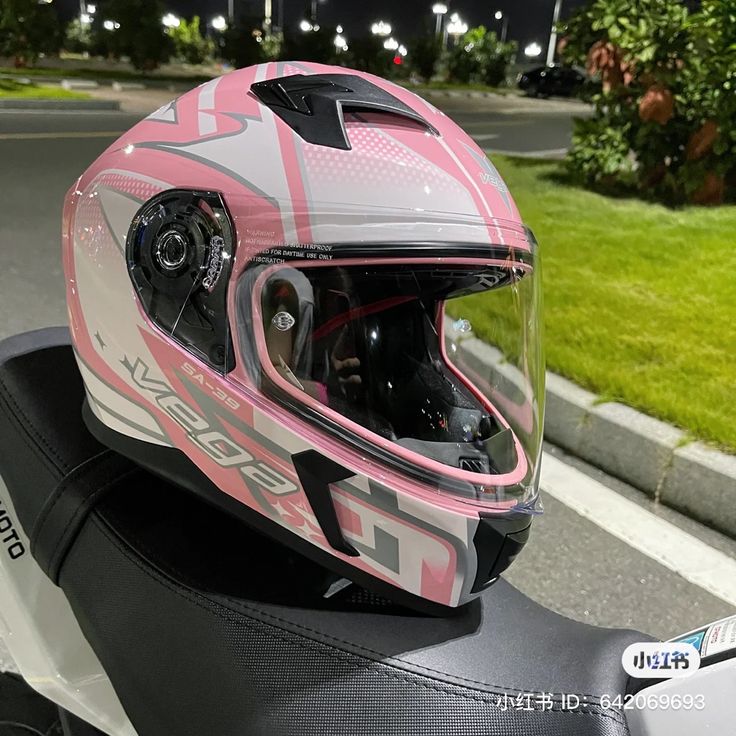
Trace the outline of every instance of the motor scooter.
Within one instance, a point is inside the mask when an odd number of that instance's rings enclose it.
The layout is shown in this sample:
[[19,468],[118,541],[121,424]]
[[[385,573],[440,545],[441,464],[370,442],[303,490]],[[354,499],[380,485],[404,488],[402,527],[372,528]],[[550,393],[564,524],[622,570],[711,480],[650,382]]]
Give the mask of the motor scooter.
[[[84,422],[84,389],[65,327],[23,334],[0,343],[0,633],[22,676],[0,675],[0,736],[242,736],[393,735],[676,736],[733,734],[736,715],[736,616],[679,636],[669,646],[671,665],[655,639],[637,631],[599,628],[571,620],[543,608],[500,578],[477,600],[446,618],[420,615],[335,576],[211,506],[110,451],[89,434]],[[621,659],[627,651],[647,675],[628,674]],[[674,657],[681,651],[696,652],[698,661]],[[675,663],[692,671],[674,678]]]

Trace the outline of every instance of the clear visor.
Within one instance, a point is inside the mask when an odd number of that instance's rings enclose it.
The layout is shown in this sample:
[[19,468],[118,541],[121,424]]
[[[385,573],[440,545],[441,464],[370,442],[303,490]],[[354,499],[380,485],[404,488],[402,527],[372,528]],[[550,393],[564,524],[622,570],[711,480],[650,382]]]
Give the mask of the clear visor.
[[[425,263],[399,261],[368,265],[365,261],[307,265],[299,264],[253,265],[239,286],[240,314],[252,314],[254,350],[247,358],[264,391],[349,442],[442,491],[503,508],[515,508],[536,496],[538,460],[541,442],[541,369],[538,278],[532,254],[525,253],[523,260],[454,260],[451,265],[438,258]],[[463,310],[482,315],[482,341],[472,335]]]

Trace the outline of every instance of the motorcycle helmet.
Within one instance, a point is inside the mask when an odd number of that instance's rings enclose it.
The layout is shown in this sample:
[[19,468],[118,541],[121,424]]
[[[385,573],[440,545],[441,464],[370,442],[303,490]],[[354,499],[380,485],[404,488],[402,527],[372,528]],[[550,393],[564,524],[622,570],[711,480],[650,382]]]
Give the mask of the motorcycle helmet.
[[[63,251],[72,338],[86,390],[85,421],[105,445],[227,510],[348,579],[413,607],[443,612],[471,601],[507,567],[526,541],[538,501],[544,399],[538,250],[502,179],[481,149],[447,116],[410,91],[363,72],[315,64],[274,62],[237,71],[206,83],[151,114],[105,151],[69,190],[64,207]],[[490,320],[481,340],[471,335],[462,310],[487,310]]]

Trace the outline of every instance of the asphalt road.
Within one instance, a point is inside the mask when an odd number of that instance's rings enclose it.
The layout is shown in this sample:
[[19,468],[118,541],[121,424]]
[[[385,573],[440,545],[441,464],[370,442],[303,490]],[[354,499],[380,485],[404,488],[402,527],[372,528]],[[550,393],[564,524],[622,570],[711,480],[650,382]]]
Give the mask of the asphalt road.
[[589,108],[578,101],[561,99],[539,100],[516,96],[500,97],[448,97],[437,94],[427,98],[457,122],[487,151],[529,156],[557,158],[562,156],[570,144],[573,127],[573,118],[589,116]]
[[[79,174],[123,131],[141,117],[138,112],[81,114],[0,112],[0,256],[0,338],[28,329],[65,323],[64,289],[60,261],[59,233],[63,195]],[[536,523],[532,540],[506,576],[529,596],[559,612],[593,624],[634,628],[665,638],[735,612],[734,607],[639,551],[636,544],[623,543],[557,500],[545,494],[546,513]],[[484,148],[521,152],[550,151],[565,147],[569,141],[571,111],[553,102],[539,113],[513,100],[494,104],[488,101],[448,99],[434,100],[478,137]],[[666,510],[651,508],[653,512],[732,557],[736,557],[736,543]],[[565,462],[617,489],[647,509],[649,504],[636,492],[567,457]]]

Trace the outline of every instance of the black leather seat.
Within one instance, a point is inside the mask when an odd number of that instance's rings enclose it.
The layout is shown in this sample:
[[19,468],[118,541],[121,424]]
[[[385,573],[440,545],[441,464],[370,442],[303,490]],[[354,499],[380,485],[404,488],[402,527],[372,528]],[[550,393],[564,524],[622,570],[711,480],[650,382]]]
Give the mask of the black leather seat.
[[[86,636],[100,658],[139,736],[419,735],[436,734],[483,736],[514,734],[585,736],[628,734],[623,712],[601,708],[599,696],[624,694],[628,683],[619,658],[626,645],[649,638],[635,632],[596,628],[561,617],[534,603],[502,579],[456,617],[443,619],[419,616],[351,586],[330,599],[323,598],[325,572],[257,534],[227,515],[108,452],[86,431],[80,414],[84,391],[65,329],[25,334],[0,344],[0,472],[10,491],[22,526],[31,537],[33,553],[65,591]],[[581,706],[566,711],[562,694],[577,694]]]

